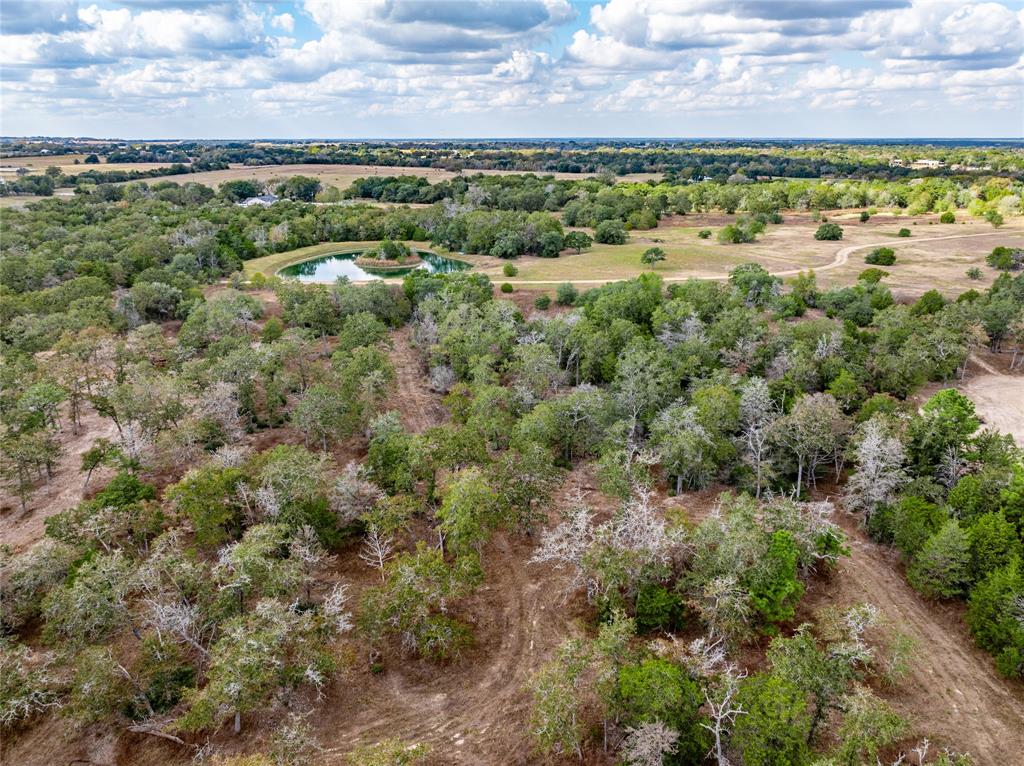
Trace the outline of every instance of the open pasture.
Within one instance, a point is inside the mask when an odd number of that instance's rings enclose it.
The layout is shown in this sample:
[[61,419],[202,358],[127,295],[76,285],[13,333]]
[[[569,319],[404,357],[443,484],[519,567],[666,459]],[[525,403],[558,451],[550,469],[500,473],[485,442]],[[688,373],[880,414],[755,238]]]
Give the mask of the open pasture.
[[[214,188],[227,181],[238,180],[248,180],[260,182],[297,175],[315,177],[325,186],[333,186],[345,190],[355,179],[376,176],[398,176],[407,175],[423,177],[433,183],[453,178],[460,174],[444,169],[432,168],[364,165],[327,165],[303,164],[250,166],[238,164],[224,170],[210,171],[177,176],[167,176],[168,180],[201,183]],[[465,175],[480,173],[491,175],[518,175],[523,173],[516,171],[486,170],[465,170]],[[659,178],[661,174],[635,174],[618,179],[625,181],[644,181],[650,178]],[[551,173],[553,177],[569,179],[587,177],[595,174]]]

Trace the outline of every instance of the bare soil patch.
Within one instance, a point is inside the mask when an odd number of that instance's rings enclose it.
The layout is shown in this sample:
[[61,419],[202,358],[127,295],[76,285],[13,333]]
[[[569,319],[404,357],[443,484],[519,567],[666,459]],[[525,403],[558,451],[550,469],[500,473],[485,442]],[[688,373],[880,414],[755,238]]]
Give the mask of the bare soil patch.
[[[0,491],[0,540],[17,552],[23,551],[43,537],[45,520],[56,514],[74,507],[86,497],[85,474],[80,472],[82,454],[91,448],[96,439],[104,438],[113,440],[116,435],[114,423],[84,406],[78,434],[73,434],[66,413],[62,422],[64,433],[60,436],[63,450],[57,462],[51,480],[40,483],[28,500],[26,510],[21,510],[20,500],[5,488]],[[103,486],[114,472],[108,468],[98,468],[93,473],[88,490],[94,490]]]
[[975,646],[962,620],[962,606],[928,602],[907,584],[894,551],[871,542],[850,518],[838,519],[846,529],[851,555],[841,560],[827,587],[810,589],[805,599],[805,607],[816,608],[832,604],[843,607],[862,602],[876,604],[894,628],[909,635],[916,643],[910,675],[899,687],[884,694],[901,714],[908,717],[915,732],[939,745],[970,753],[978,764],[1017,764],[1024,745],[1024,684],[1001,678],[993,667],[992,658]]

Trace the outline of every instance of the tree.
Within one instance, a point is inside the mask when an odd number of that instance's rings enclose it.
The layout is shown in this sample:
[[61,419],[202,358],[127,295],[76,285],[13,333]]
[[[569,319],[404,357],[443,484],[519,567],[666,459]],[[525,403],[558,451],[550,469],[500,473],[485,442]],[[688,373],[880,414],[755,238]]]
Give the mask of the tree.
[[776,298],[781,292],[782,280],[772,275],[763,267],[758,264],[749,263],[738,266],[729,272],[729,282],[738,296],[742,298],[747,305],[762,308]]
[[893,711],[891,707],[865,687],[857,684],[842,702],[845,714],[836,733],[840,745],[836,753],[836,761],[843,766],[855,766],[877,760],[880,749],[899,740],[905,733],[907,726],[903,719]]
[[873,250],[865,258],[865,263],[877,266],[886,266],[893,265],[896,261],[895,251],[891,248],[887,247],[881,247]]
[[15,643],[10,637],[0,637],[0,728],[9,729],[21,721],[48,710],[61,707],[60,692],[61,681],[51,667],[53,659],[44,655],[38,655],[25,645]]
[[178,722],[184,730],[201,730],[216,725],[225,715],[233,714],[235,733],[241,730],[241,715],[264,706],[271,695],[282,687],[305,682],[320,690],[336,664],[326,645],[328,640],[347,628],[347,619],[340,610],[344,604],[343,599],[333,598],[317,611],[298,611],[269,599],[260,600],[251,611],[228,620],[223,627],[221,636],[211,648],[206,686],[187,695],[189,710]]
[[378,647],[390,635],[397,636],[405,649],[436,660],[456,658],[471,640],[469,628],[447,615],[451,602],[469,592],[481,575],[473,556],[463,557],[453,565],[446,563],[440,551],[428,547],[421,541],[414,552],[400,554],[385,565],[385,584],[364,591],[359,610],[358,625],[374,647]]
[[807,733],[807,743],[811,742],[820,723],[824,721],[830,710],[837,709],[850,681],[856,677],[857,671],[855,664],[859,655],[848,650],[849,642],[834,646],[819,647],[810,625],[804,624],[799,627],[790,638],[779,637],[774,639],[768,649],[767,653],[772,675],[787,682],[794,688],[804,690],[812,695],[813,711]]
[[648,266],[655,267],[660,262],[666,259],[665,251],[659,247],[651,247],[644,251],[641,257],[641,263]]
[[903,466],[905,455],[902,443],[896,437],[889,434],[882,416],[876,416],[867,421],[862,428],[855,451],[857,470],[848,481],[844,491],[846,507],[851,511],[861,515],[865,524],[869,523],[872,516],[879,506],[893,502],[896,493],[907,479]]
[[636,727],[646,723],[659,722],[679,733],[677,748],[673,762],[684,764],[696,764],[701,762],[707,750],[708,738],[701,724],[706,720],[700,714],[703,696],[697,683],[686,675],[680,667],[664,659],[650,658],[639,663],[622,667],[619,672],[616,699],[616,711],[626,725]]
[[276,190],[279,195],[289,199],[307,202],[312,202],[322,187],[318,179],[311,177],[297,175],[289,178],[279,185]]
[[928,472],[939,463],[943,455],[950,449],[960,450],[979,427],[980,423],[976,416],[973,401],[954,389],[944,389],[931,396],[921,408],[920,414],[914,417],[909,424],[910,452],[921,472]]
[[969,568],[970,560],[968,536],[956,519],[951,519],[933,535],[929,538],[920,552],[915,555],[907,573],[910,584],[927,597],[934,598],[952,598],[962,594],[969,580]]
[[1019,556],[1014,556],[1008,564],[989,573],[987,577],[976,585],[969,596],[966,621],[978,645],[996,657],[996,667],[1003,675],[1013,678],[1024,678],[1024,624],[1022,620],[1022,604],[1024,600],[1024,567]]
[[746,382],[741,389],[740,410],[741,436],[744,461],[754,470],[755,480],[755,495],[759,500],[764,484],[774,476],[770,439],[773,424],[780,414],[773,400],[767,383],[764,379],[755,377]]
[[132,562],[118,549],[112,553],[97,555],[79,566],[74,578],[51,590],[43,601],[42,610],[45,620],[45,634],[49,639],[75,645],[99,642],[131,623],[129,596],[139,585],[139,579]]
[[968,529],[971,579],[978,583],[991,572],[1006,565],[1019,545],[1019,537],[1013,524],[1007,520],[1003,512],[989,512],[981,515],[972,520]]
[[675,754],[679,737],[679,733],[662,723],[657,721],[642,724],[637,727],[627,727],[626,736],[622,744],[621,753],[628,766],[663,766],[666,757]]
[[500,519],[498,504],[489,484],[480,469],[470,466],[453,475],[443,492],[441,505],[436,512],[440,530],[449,547],[459,556],[474,550],[478,553],[489,538],[491,531]]
[[564,247],[575,250],[579,255],[584,249],[588,249],[592,246],[593,242],[592,238],[585,232],[579,231],[568,231],[564,237]]
[[775,625],[792,619],[795,613],[795,606],[804,590],[797,578],[797,566],[798,552],[790,532],[780,530],[773,533],[767,549],[747,579],[751,602],[771,631]]
[[796,492],[801,492],[805,470],[809,480],[813,483],[818,467],[825,462],[838,459],[850,425],[835,400],[830,394],[807,394],[796,401],[790,413],[776,421],[776,436],[784,444],[797,460],[797,471]]
[[564,282],[559,284],[556,289],[556,303],[561,306],[571,306],[575,304],[579,294],[578,291],[572,283],[568,282]]
[[843,230],[839,225],[832,223],[824,223],[819,226],[814,235],[815,240],[829,240],[833,241],[842,239],[843,235]]
[[745,712],[736,719],[730,739],[731,746],[741,754],[745,766],[800,766],[809,762],[810,756],[808,744],[811,722],[807,709],[805,691],[782,678],[768,674],[758,674],[741,682],[736,702]]
[[586,646],[579,639],[566,639],[558,649],[556,656],[543,665],[532,677],[527,686],[532,698],[530,722],[530,734],[538,749],[545,755],[574,753],[582,759],[582,746],[584,734],[584,723],[581,719],[582,702],[579,691],[589,658]]
[[596,225],[594,239],[599,243],[617,245],[624,245],[628,238],[628,234],[621,220],[609,219],[600,222]]

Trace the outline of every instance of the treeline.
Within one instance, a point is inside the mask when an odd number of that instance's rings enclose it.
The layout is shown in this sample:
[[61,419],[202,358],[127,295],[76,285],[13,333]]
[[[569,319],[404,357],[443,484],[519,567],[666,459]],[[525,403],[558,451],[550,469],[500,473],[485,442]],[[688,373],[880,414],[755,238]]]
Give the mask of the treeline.
[[706,182],[682,185],[666,182],[614,183],[612,179],[557,180],[551,176],[477,174],[431,184],[426,179],[411,176],[373,177],[356,180],[343,194],[349,198],[364,198],[397,203],[434,203],[446,199],[479,208],[527,211],[563,211],[562,221],[569,226],[595,226],[603,220],[620,220],[629,228],[654,228],[663,214],[720,211],[729,213],[742,212],[770,216],[786,210],[823,210],[853,208],[897,208],[911,215],[965,209],[973,215],[984,215],[991,210],[1005,216],[1020,214],[1023,185],[996,178],[984,184],[967,185],[952,179],[920,179],[915,182],[859,181],[779,181],[755,183],[748,177],[736,175],[728,183]]

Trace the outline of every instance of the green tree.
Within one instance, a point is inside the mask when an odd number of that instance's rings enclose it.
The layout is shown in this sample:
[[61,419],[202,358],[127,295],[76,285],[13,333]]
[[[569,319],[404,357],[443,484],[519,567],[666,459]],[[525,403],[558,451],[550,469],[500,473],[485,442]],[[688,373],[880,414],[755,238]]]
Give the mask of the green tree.
[[582,703],[580,689],[589,660],[586,646],[577,639],[566,639],[558,649],[556,656],[543,665],[539,671],[533,675],[527,686],[532,698],[530,722],[531,737],[539,751],[546,755],[575,753],[581,759],[585,725],[582,715]]
[[981,580],[991,572],[1004,566],[1009,562],[1015,550],[1019,550],[1020,539],[1013,524],[1008,521],[1002,512],[990,512],[981,515],[971,521],[968,531],[970,559],[970,576],[976,582]]
[[769,631],[774,631],[774,626],[792,619],[795,614],[795,606],[803,593],[803,586],[797,578],[798,551],[791,534],[786,531],[777,531],[772,534],[768,548],[747,580],[752,604],[768,627]]
[[814,235],[815,240],[839,240],[843,238],[843,230],[839,225],[832,223],[822,223],[817,229]]
[[978,645],[995,656],[997,668],[1006,677],[1024,677],[1024,625],[1021,621],[1021,602],[1024,597],[1024,567],[1019,556],[1014,556],[1008,564],[989,573],[987,577],[975,586],[969,597],[966,621]]
[[660,262],[666,260],[666,253],[661,247],[651,247],[644,251],[641,257],[641,263],[653,268]]
[[736,702],[745,712],[736,718],[730,740],[731,745],[741,754],[745,766],[800,766],[809,762],[810,752],[807,744],[811,733],[811,717],[807,709],[805,690],[772,674],[757,674],[741,683]]
[[588,249],[592,246],[593,242],[592,238],[587,233],[580,231],[568,231],[564,237],[564,247],[575,250],[579,255],[584,249]]
[[951,519],[927,540],[920,552],[915,555],[907,573],[908,578],[912,586],[926,596],[933,598],[952,598],[962,594],[969,580],[969,570],[970,560],[968,535],[960,526],[956,519]]
[[845,699],[843,705],[845,714],[836,734],[840,744],[836,752],[836,760],[843,766],[859,766],[876,760],[881,749],[899,740],[906,733],[907,725],[891,707],[865,687],[858,685]]
[[605,244],[620,245],[625,244],[628,238],[628,234],[621,220],[609,219],[596,224],[594,239],[599,243]]
[[637,664],[624,666],[619,670],[617,690],[615,697],[615,711],[623,723],[633,726],[660,721],[679,733],[678,749],[672,762],[682,764],[700,764],[708,748],[707,736],[700,724],[705,720],[700,714],[703,697],[699,685],[685,674],[679,666],[660,658],[649,658]]

